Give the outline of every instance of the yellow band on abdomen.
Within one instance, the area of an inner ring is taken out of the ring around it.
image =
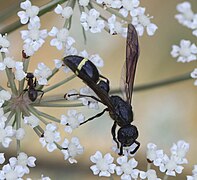
[[[78,75],[78,73],[82,68],[88,60],[87,58],[84,58],[79,64],[77,67],[77,70],[75,72],[76,75]]]

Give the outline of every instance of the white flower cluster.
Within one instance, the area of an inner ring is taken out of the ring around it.
[[[9,180],[22,179],[22,178],[25,174],[29,174],[30,172],[29,167],[35,167],[35,164],[36,158],[32,156],[28,157],[24,152],[20,152],[16,159],[16,157],[12,157],[9,159],[9,163],[2,166],[2,169],[0,171],[0,179],[3,180]],[[5,160],[4,155],[3,153],[0,153],[0,163],[3,164]]]
[[[96,1],[99,5],[103,5],[104,9],[111,8],[115,8],[113,9],[119,10],[119,14],[126,18],[129,14],[132,18],[131,23],[136,27],[137,33],[138,31],[139,36],[143,36],[144,30],[145,28],[149,36],[155,35],[154,34],[157,28],[157,26],[149,21],[152,17],[145,15],[145,8],[139,6],[141,1],[137,0],[114,0],[116,1],[108,0],[96,0]],[[107,21],[103,20],[105,19],[94,7],[86,12],[84,10],[81,14],[80,20],[82,25],[86,31],[90,30],[90,32],[95,33],[101,32],[104,28],[110,29],[109,30],[110,34],[120,34],[124,37],[126,37],[127,32],[127,28],[124,27],[126,23],[125,21],[119,21],[118,22],[117,17],[114,13],[109,18],[108,16]]]
[[[195,13],[192,11],[190,2],[186,1],[185,2],[178,4],[176,8],[177,8],[177,10],[180,14],[175,15],[175,17],[178,21],[181,24],[185,26],[190,29],[192,29],[193,32],[191,33],[195,36],[197,36],[197,13]]]
[[[197,165],[194,165],[194,169],[192,171],[192,176],[187,176],[187,180],[196,180],[197,176]]]
[[[90,168],[93,172],[94,175],[104,176],[108,177],[115,173],[115,171],[118,176],[123,180],[128,180],[140,178],[141,179],[155,180],[159,180],[161,179],[156,176],[156,171],[152,169],[148,169],[147,171],[143,171],[136,168],[138,164],[138,162],[133,158],[129,159],[128,154],[125,155],[117,158],[116,162],[117,160],[118,165],[117,165],[113,163],[114,159],[109,153],[105,155],[103,157],[101,152],[97,151],[94,155],[90,157],[90,160],[96,165],[92,165]],[[153,163],[156,166],[158,166],[160,171],[166,173],[166,175],[171,176],[176,176],[176,173],[180,174],[181,173],[182,173],[183,168],[182,164],[186,164],[187,160],[185,156],[189,149],[189,144],[182,140],[181,140],[174,144],[171,148],[171,156],[169,157],[165,154],[164,154],[163,150],[159,150],[155,144],[151,143],[150,142],[147,146],[147,159],[149,163]],[[194,169],[193,176],[195,176],[196,172]]]
[[[94,175],[104,176],[109,177],[116,172],[117,175],[121,177],[119,178],[122,180],[128,180],[140,178],[141,179],[156,180],[160,180],[160,178],[157,178],[156,171],[151,169],[150,169],[145,172],[146,171],[141,171],[137,169],[136,168],[138,164],[138,162],[133,158],[130,159],[126,156],[122,156],[117,158],[117,166],[114,162],[113,164],[114,159],[111,155],[110,153],[105,154],[104,157],[100,151],[97,151],[95,154],[90,157],[90,160],[96,165],[92,165],[90,168],[93,172]]]
[[[182,39],[180,42],[180,46],[174,45],[173,44],[171,53],[172,57],[177,58],[177,62],[183,62],[183,63],[192,61],[197,60],[197,46],[193,43],[191,41]],[[181,24],[187,27],[188,28],[193,30],[193,35],[197,36],[197,12],[196,14],[192,11],[190,2],[185,1],[185,2],[178,4],[176,8],[177,8],[177,10],[180,14],[175,15],[175,17],[178,21]],[[191,73],[191,77],[195,79],[197,78],[197,69],[195,68]],[[197,86],[197,80],[195,80],[194,85]]]

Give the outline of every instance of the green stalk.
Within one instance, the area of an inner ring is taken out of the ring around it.
[[[60,120],[59,119],[55,117],[45,113],[37,110],[36,108],[33,108],[35,112],[39,115],[44,117],[45,118],[49,119],[55,122],[60,123]]]
[[[15,110],[14,110],[10,112],[5,123],[5,126],[7,126],[11,119],[15,114]]]
[[[167,79],[161,80],[156,82],[144,84],[142,85],[138,85],[134,87],[134,91],[139,92],[137,91],[141,91],[150,90],[151,89],[160,87],[165,86],[172,84],[173,84],[184,81],[189,80],[191,80],[190,72],[179,76]],[[110,91],[111,94],[119,93],[122,91],[119,89],[115,89]]]
[[[168,179],[168,175],[165,174],[163,178],[163,180],[167,180]]]
[[[54,85],[47,88],[43,90],[44,92],[45,93],[54,89],[68,82],[76,77],[75,73],[74,75],[72,75],[65,79],[55,84]]]
[[[46,125],[49,123],[46,121],[46,120],[39,116],[39,115],[34,109],[32,106],[28,106],[28,110],[35,116],[43,123]]]
[[[8,80],[9,84],[10,82],[10,87],[13,93],[16,95],[18,94],[16,86],[14,79],[14,75],[11,69],[6,67],[6,73]]]
[[[21,129],[21,112],[17,107],[16,112],[16,114],[15,118],[16,122],[16,129],[17,131],[20,127]],[[19,155],[21,147],[20,142],[20,140],[17,140],[17,155]]]
[[[70,104],[56,104],[50,103],[52,104],[46,103],[42,103],[38,104],[32,104],[36,107],[54,107],[52,108],[57,107],[65,107],[63,108],[68,107],[76,107],[85,106],[81,103],[77,103],[73,104],[74,103]]]
[[[68,19],[66,19],[66,20],[63,27],[65,27],[69,30],[71,28],[72,16]],[[72,8],[74,11],[75,3],[76,5],[76,0],[69,0],[67,4],[65,5],[68,6]]]

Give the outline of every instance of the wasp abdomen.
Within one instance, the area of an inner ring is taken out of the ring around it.
[[[66,56],[63,60],[64,64],[68,66],[75,74],[83,80],[84,78],[84,76],[88,76],[93,81],[96,83],[99,81],[99,74],[98,70],[94,64],[89,60],[83,57],[78,56],[74,55],[69,55],[71,56]]]

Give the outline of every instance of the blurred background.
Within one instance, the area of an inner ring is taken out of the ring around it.
[[[185,167],[183,174],[177,176],[175,179],[185,179],[185,175],[192,174],[193,165],[197,164],[197,145],[196,141],[197,135],[197,113],[196,109],[197,105],[197,87],[193,86],[194,80],[189,80],[148,90],[134,92],[132,103],[134,111],[134,120],[133,124],[137,126],[140,134],[138,140],[142,145],[134,158],[139,162],[137,169],[146,170],[146,145],[150,142],[157,144],[159,149],[163,149],[168,154],[170,154],[170,147],[179,140],[184,140],[190,144],[190,149],[187,155],[188,163]],[[176,5],[182,1],[176,0],[170,1],[156,0],[143,0],[140,5],[146,8],[146,12],[151,16],[155,16],[152,20],[158,27],[156,34],[152,37],[145,35],[139,38],[140,48],[140,56],[137,69],[135,85],[141,85],[179,76],[193,71],[196,66],[196,62],[184,63],[178,63],[170,55],[172,44],[179,45],[181,39],[189,40],[196,44],[196,39],[190,30],[180,25],[174,17],[177,13],[176,9]],[[108,179],[94,176],[89,168],[92,164],[88,158],[98,150],[105,154],[109,152],[114,156],[117,157],[111,150],[112,143],[111,128],[113,123],[107,112],[105,115],[75,130],[70,136],[65,134],[66,137],[77,136],[84,147],[85,151],[83,155],[77,157],[78,163],[74,164],[64,161],[61,153],[57,150],[51,153],[47,152],[46,148],[42,148],[35,133],[28,126],[26,129],[26,137],[22,144],[23,151],[36,157],[36,168],[31,168],[30,178],[37,179],[43,174],[57,180],[68,179]],[[92,34],[87,32],[87,42],[85,45],[79,19],[79,12],[77,8],[72,22],[71,35],[76,41],[75,47],[80,51],[86,49],[89,54],[93,54],[97,53],[104,59],[105,65],[101,70],[103,75],[107,77],[110,81],[111,89],[115,89],[119,88],[121,75],[121,70],[125,60],[125,39],[119,36],[112,36],[104,31],[99,34]],[[62,59],[62,53],[49,45],[51,38],[47,38],[46,43],[42,47],[31,59],[29,72],[33,72],[39,62],[44,62],[48,67],[54,68],[53,59]],[[0,28],[1,30],[9,24],[18,20],[16,14],[20,9],[18,3],[22,1],[8,0],[0,0]],[[20,37],[20,30],[28,28],[24,26],[8,34],[8,38],[11,43],[11,53],[15,60],[20,60],[23,43]],[[48,29],[49,32],[53,26],[62,27],[65,21],[53,12],[49,12],[41,17],[41,29]],[[70,89],[78,89],[84,85],[80,79],[77,78],[56,90],[50,92],[50,95],[55,94],[64,94]],[[41,108],[39,109],[57,117],[69,110],[65,108]],[[14,142],[9,150],[0,147],[0,152],[5,152],[7,157],[16,155],[16,147]],[[87,118],[95,115],[99,111],[84,108],[73,108],[84,113]],[[49,86],[67,77],[63,72],[59,72],[55,77],[50,80]],[[32,4],[40,6],[49,1],[43,0],[32,0]],[[5,74],[1,73],[0,84],[5,87],[7,80]],[[197,5],[194,1],[190,0],[194,12],[197,12]],[[5,16],[11,10],[12,16]],[[99,109],[104,109],[101,105]],[[114,179],[118,178],[114,175]]]

